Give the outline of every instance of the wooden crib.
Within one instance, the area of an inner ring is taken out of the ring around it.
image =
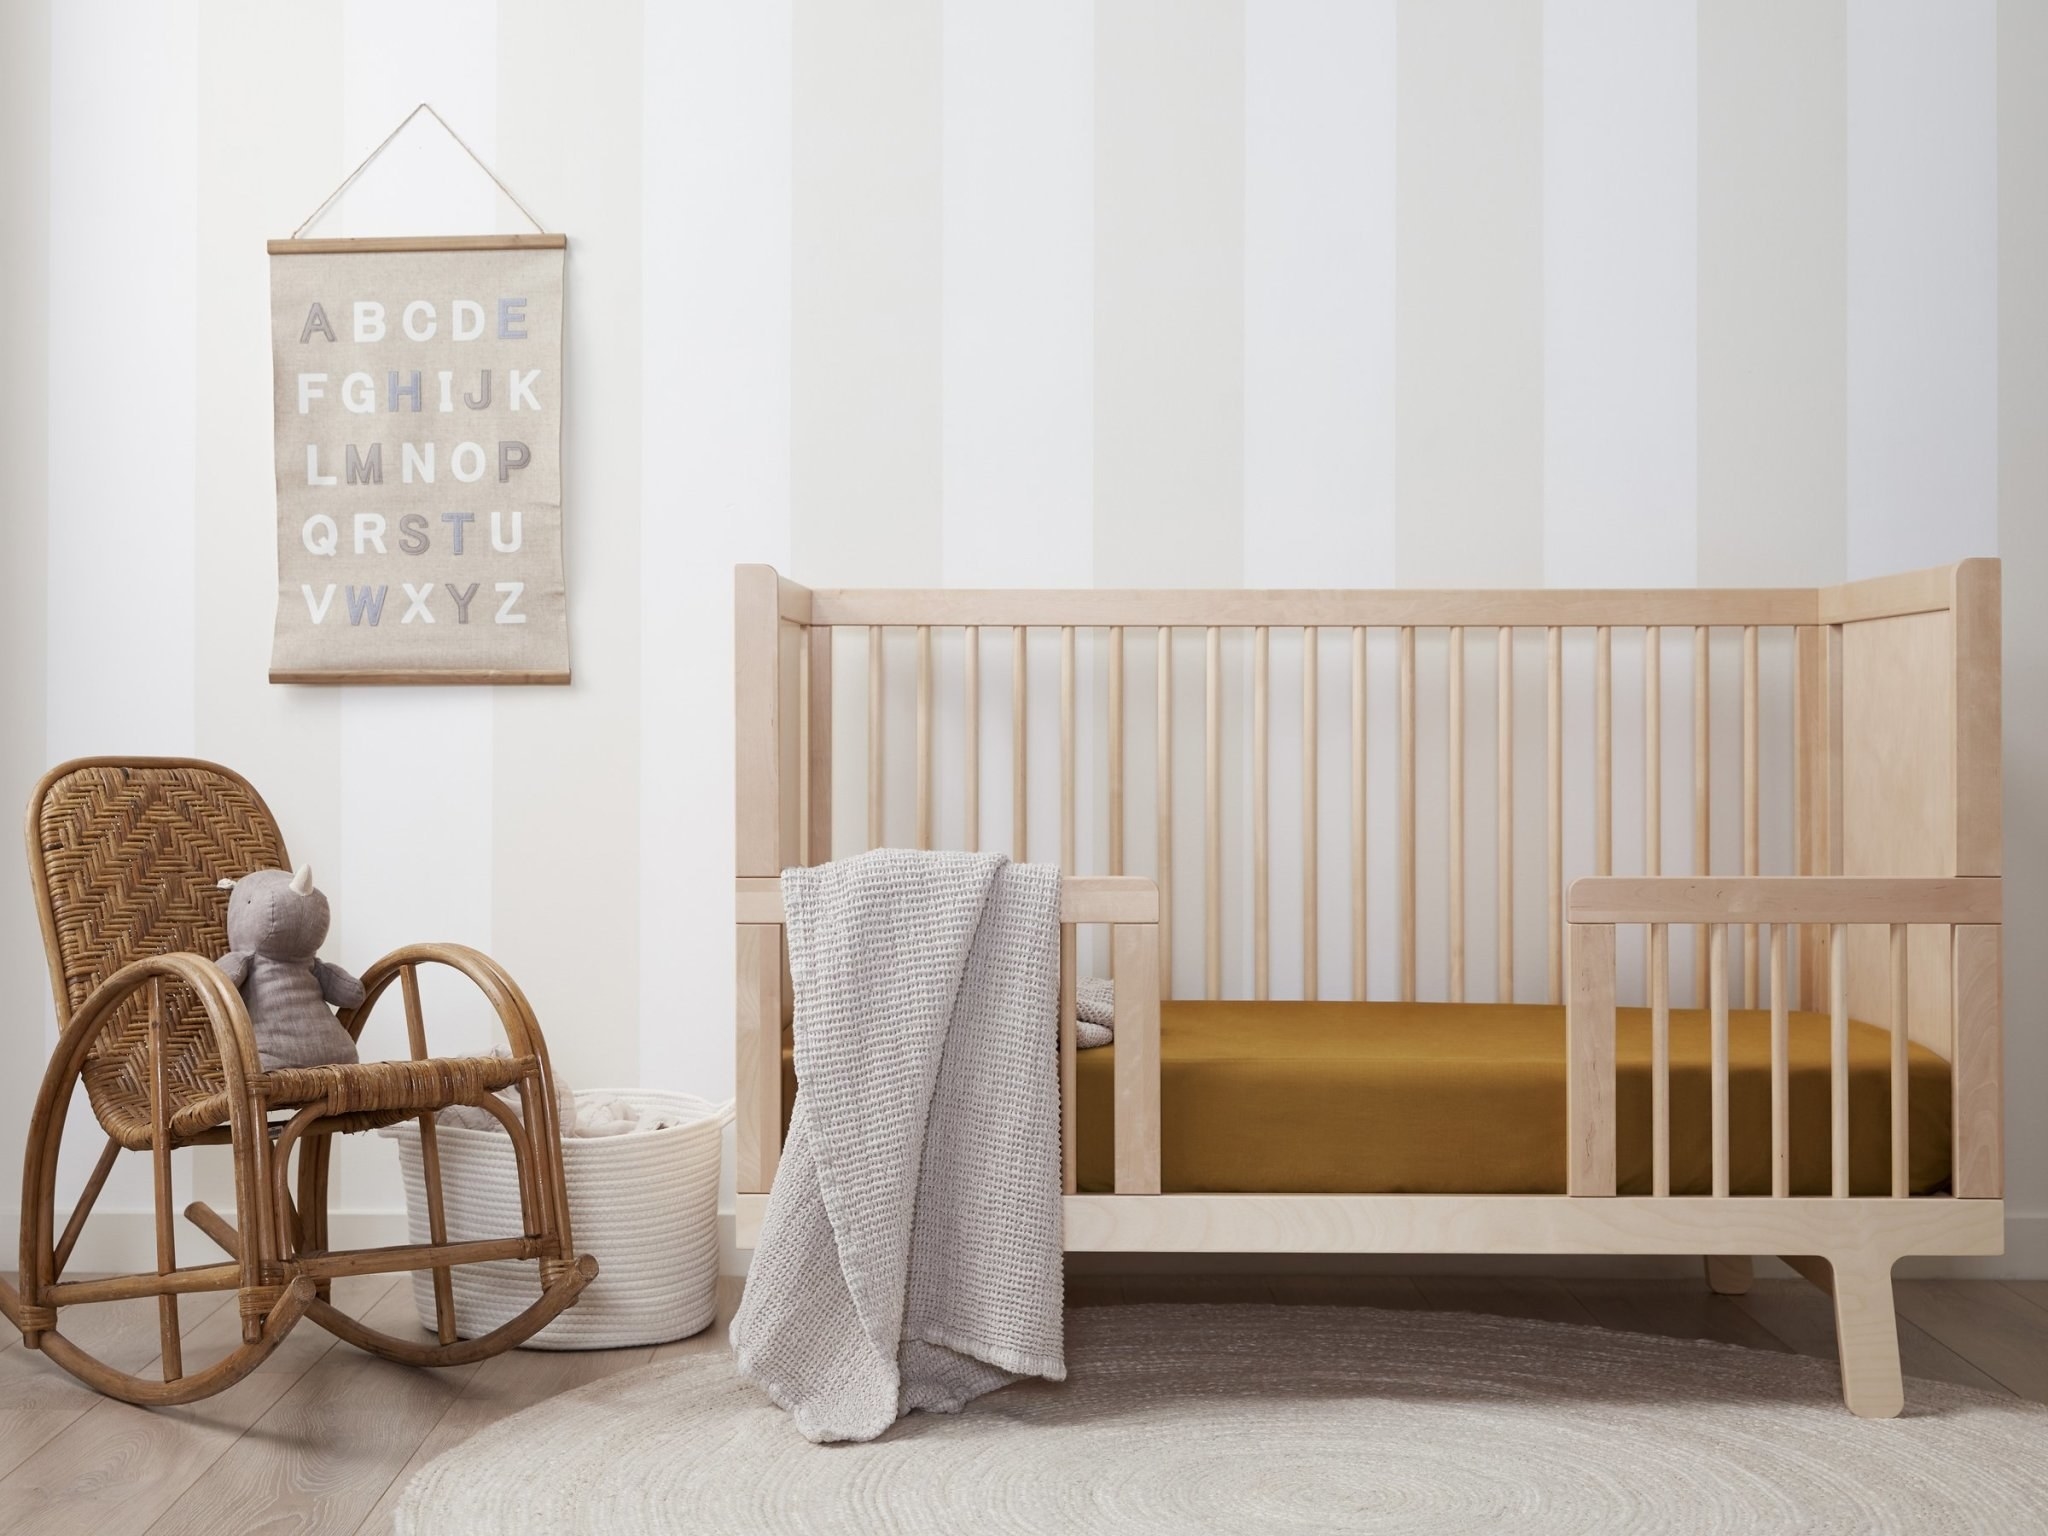
[[[787,1095],[780,869],[884,843],[1052,852],[1033,800],[1056,801],[1063,897],[1062,1063],[1068,1249],[1185,1252],[1701,1255],[1717,1289],[1742,1289],[1752,1255],[1775,1253],[1834,1297],[1845,1401],[1860,1416],[1892,1416],[1903,1406],[1891,1272],[1901,1257],[2002,1252],[1999,566],[1969,562],[1822,589],[1371,591],[809,590],[760,565],[736,571],[738,1238],[752,1247],[777,1163]],[[1315,1193],[1175,1188],[1176,1124],[1162,1093],[1161,1016],[1201,999],[1344,996],[1444,1004],[1445,1028],[1471,1019],[1472,958],[1491,946],[1493,999],[1562,1009],[1557,1187],[1534,1193]],[[1085,954],[1116,979],[1111,1187],[1082,1189],[1073,997]],[[1674,1177],[1674,990],[1700,1009],[1700,1183]],[[1945,1111],[1932,1181],[1909,1168],[1909,1085],[1923,1065],[1945,1077]],[[1823,1046],[1802,1131],[1817,1140],[1817,1188],[1795,1189],[1793,1040],[1809,1026]],[[1879,1160],[1851,1193],[1851,1027],[1880,1041],[1858,1145]],[[1731,1014],[1768,1063],[1731,1092]],[[1299,831],[1274,825],[1274,766],[1298,776]],[[1640,1174],[1617,1177],[1617,1126],[1647,1147]],[[1009,789],[1007,826],[984,838],[984,786]],[[1466,675],[1490,656],[1493,700],[1467,700]],[[1745,1091],[1768,1115],[1730,1115]]]

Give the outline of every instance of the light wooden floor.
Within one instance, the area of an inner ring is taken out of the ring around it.
[[[229,1391],[195,1407],[151,1413],[97,1397],[0,1328],[0,1533],[122,1535],[129,1533],[386,1532],[398,1493],[416,1467],[491,1422],[553,1394],[652,1360],[721,1347],[738,1284],[729,1281],[718,1326],[695,1339],[655,1349],[569,1354],[516,1351],[479,1365],[445,1372],[406,1369],[373,1359],[304,1322],[259,1371]],[[1089,1276],[1073,1278],[1069,1300],[1081,1306],[1157,1301],[1260,1301],[1460,1310],[1570,1322],[1833,1357],[1830,1303],[1803,1280],[1760,1280],[1747,1297],[1716,1297],[1699,1281],[1398,1276]],[[1923,1280],[1897,1284],[1905,1371],[2048,1403],[2048,1282]],[[67,1312],[67,1331],[113,1363],[145,1373],[158,1355],[154,1305],[139,1301]],[[410,1282],[380,1276],[338,1281],[338,1301],[394,1332],[413,1322]],[[188,1298],[184,1315],[187,1362],[206,1361],[237,1332],[230,1298]]]

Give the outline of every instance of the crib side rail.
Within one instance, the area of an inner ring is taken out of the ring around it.
[[[1077,1035],[1078,929],[1097,923],[1109,927],[1115,978],[1115,1190],[1119,1195],[1160,1193],[1160,968],[1157,886],[1148,878],[1120,876],[1069,876],[1063,881],[1060,917],[1059,1052],[1063,1188],[1070,1195],[1077,1188]],[[781,1037],[787,991],[783,901],[777,876],[740,876],[734,885],[739,958],[736,1125],[740,1193],[764,1193],[770,1188],[779,1156],[782,1118]]]
[[[1727,932],[1731,925],[1756,924],[1768,931],[1770,948],[1772,1195],[1789,1196],[1788,935],[1798,928],[1824,928],[1833,971],[1829,986],[1832,1195],[1849,1194],[1847,932],[1850,925],[1880,925],[1890,939],[1886,1027],[1890,1035],[1891,1196],[1908,1196],[1908,932],[1913,925],[1945,929],[1950,947],[1952,1000],[1947,1056],[1951,1065],[1953,1194],[1966,1199],[2002,1196],[2002,1116],[2001,883],[1998,877],[1874,878],[1801,876],[1729,878],[1594,877],[1575,881],[1568,894],[1567,1097],[1569,1195],[1615,1195],[1615,937],[1617,924],[1647,926],[1652,1040],[1653,1196],[1670,1195],[1668,943],[1672,924],[1703,927],[1709,947],[1713,1195],[1730,1194]]]
[[[1063,881],[1061,924],[1060,1038],[1063,1188],[1068,1195],[1078,1192],[1076,989],[1079,971],[1078,927],[1089,924],[1108,924],[1114,979],[1114,1089],[1115,1111],[1114,1188],[1117,1194],[1160,1194],[1160,1003],[1162,992],[1158,888],[1146,878],[1069,876]]]

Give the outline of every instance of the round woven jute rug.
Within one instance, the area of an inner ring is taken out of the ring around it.
[[[813,1446],[717,1353],[641,1367],[548,1402],[483,1431],[424,1468],[404,1494],[398,1529],[424,1536],[538,1532],[638,1536],[644,1533],[1275,1532],[1812,1532],[2033,1531],[2048,1521],[2048,1408],[1918,1379],[1908,1383],[1906,1416],[1893,1421],[1858,1421],[1843,1408],[1831,1363],[1724,1345],[1472,1315],[1323,1307],[1150,1306],[1083,1309],[1069,1314],[1069,1381],[1014,1385],[953,1416],[914,1415],[870,1445]]]

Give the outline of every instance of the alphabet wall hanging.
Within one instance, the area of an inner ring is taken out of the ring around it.
[[[562,545],[562,374],[566,236],[550,233],[403,238],[309,239],[270,240],[279,588],[270,677],[276,683],[567,683],[570,677]],[[403,122],[299,229],[312,224],[403,129]]]

